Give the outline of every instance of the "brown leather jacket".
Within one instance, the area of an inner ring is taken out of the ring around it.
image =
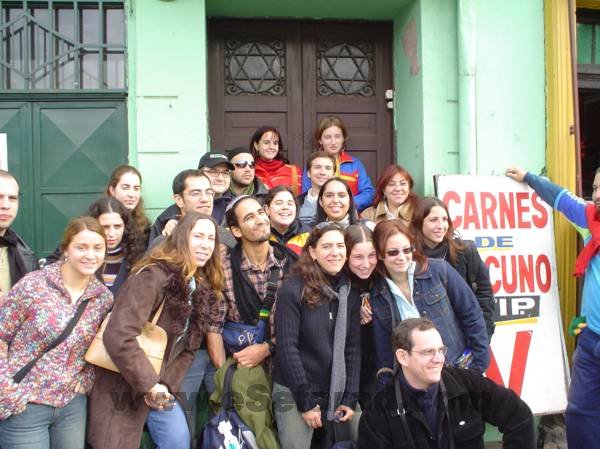
[[[94,449],[138,449],[144,425],[149,409],[144,401],[143,395],[159,382],[166,385],[173,394],[179,392],[181,382],[194,358],[196,350],[200,347],[209,318],[218,312],[221,295],[210,290],[206,284],[200,283],[194,292],[191,307],[188,303],[189,288],[178,271],[169,265],[157,264],[148,267],[130,277],[120,291],[116,299],[110,320],[104,335],[104,343],[113,361],[121,372],[117,373],[96,367],[97,377],[89,399],[87,432],[89,442]],[[167,332],[168,342],[160,375],[156,374],[137,342],[136,336],[140,334],[143,324],[150,319],[158,308],[163,298],[167,301],[157,324]],[[177,341],[187,316],[190,320],[187,337]],[[183,404],[183,398],[178,396]]]

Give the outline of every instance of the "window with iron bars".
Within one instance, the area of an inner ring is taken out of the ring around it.
[[[126,38],[124,1],[118,1],[4,1],[0,1],[0,90],[68,90],[72,89],[99,90],[115,89],[122,90],[126,89]]]

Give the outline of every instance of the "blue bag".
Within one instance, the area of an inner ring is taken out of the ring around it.
[[[229,353],[235,353],[240,351],[250,345],[262,343],[264,340],[266,325],[266,320],[260,319],[257,325],[251,325],[227,320],[225,323],[222,334],[223,341],[226,349]]]
[[[254,435],[252,431],[243,421],[236,412],[234,408],[232,389],[232,381],[234,372],[237,367],[233,363],[227,370],[224,379],[221,401],[222,408],[220,412],[215,416],[206,424],[199,442],[200,449],[259,449]]]

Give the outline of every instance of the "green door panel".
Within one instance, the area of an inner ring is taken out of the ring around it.
[[[20,188],[19,211],[13,226],[26,241],[33,246],[35,242],[35,231],[32,225],[34,213],[33,206],[33,183],[31,142],[32,138],[31,131],[31,104],[26,102],[0,102],[0,133],[7,133],[8,159],[8,170],[19,179]]]
[[[41,258],[53,251],[59,243],[66,223],[86,210],[90,203],[104,192],[110,173],[118,165],[127,163],[128,148],[126,112],[124,98],[119,100],[59,101],[44,101],[0,102],[0,133],[6,133],[8,142],[8,169],[19,178],[21,189],[19,214],[14,227],[32,247]]]
[[[85,211],[91,202],[103,193],[112,170],[118,165],[127,163],[127,126],[124,102],[107,102],[51,102],[38,103],[33,106],[33,160],[38,184],[34,200],[37,221],[45,225],[36,227],[39,254],[45,255],[54,250],[60,240],[64,227],[69,220]]]

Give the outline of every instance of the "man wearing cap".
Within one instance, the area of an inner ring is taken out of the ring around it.
[[[242,195],[252,195],[261,201],[268,191],[267,187],[255,176],[255,164],[254,157],[248,149],[243,147],[237,147],[227,151],[227,157],[233,166],[231,174],[231,184],[229,188],[234,197]]]
[[[0,170],[0,296],[5,295],[12,286],[26,274],[37,269],[38,265],[37,260],[34,253],[17,233],[10,227],[17,216],[19,204],[19,185],[15,177],[9,172],[4,170]]]
[[[212,215],[219,225],[224,223],[225,209],[234,196],[229,190],[230,184],[230,171],[235,169],[233,165],[224,154],[216,152],[211,152],[203,155],[200,160],[198,167],[203,173],[209,177],[215,194],[213,202],[213,211]]]

